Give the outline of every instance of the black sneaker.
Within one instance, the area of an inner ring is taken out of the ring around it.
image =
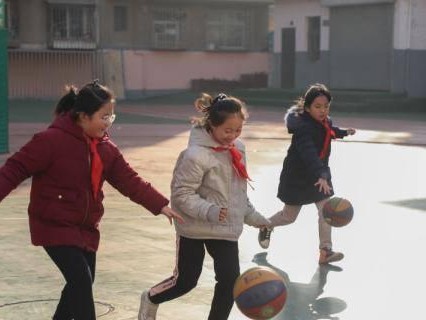
[[[273,228],[264,227],[259,229],[258,240],[259,244],[263,249],[267,249],[269,247],[270,241],[271,233],[273,230]]]

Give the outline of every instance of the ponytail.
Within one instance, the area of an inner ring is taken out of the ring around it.
[[[71,85],[67,85],[65,88],[67,92],[59,101],[56,106],[54,113],[56,116],[59,115],[64,114],[72,110],[74,107],[77,97],[77,89],[75,86]]]

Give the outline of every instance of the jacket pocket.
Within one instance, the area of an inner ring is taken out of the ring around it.
[[[84,205],[85,201],[85,197],[80,193],[73,190],[56,188],[48,189],[47,188],[40,191],[38,199],[34,201],[38,204],[35,209],[38,215],[44,220],[55,222],[61,224],[72,225],[81,223],[85,216],[85,212],[87,205]]]

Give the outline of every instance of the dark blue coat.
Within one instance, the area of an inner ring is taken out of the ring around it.
[[[334,194],[326,195],[318,190],[318,187],[314,185],[320,177],[326,179],[332,188],[329,160],[331,146],[329,145],[328,152],[324,159],[320,159],[320,153],[323,147],[326,131],[323,125],[319,122],[312,118],[308,112],[298,113],[296,107],[290,108],[285,117],[287,127],[289,133],[293,134],[290,147],[284,160],[278,190],[278,198],[285,203],[291,205],[300,205],[314,203],[324,199]],[[329,124],[332,129],[335,133],[335,138],[342,138],[348,135],[347,131],[333,126],[330,118],[328,118]]]

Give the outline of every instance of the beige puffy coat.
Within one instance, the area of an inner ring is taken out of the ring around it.
[[[185,218],[185,224],[175,223],[177,233],[182,236],[197,239],[219,239],[233,241],[237,241],[243,230],[244,223],[253,226],[260,226],[267,225],[271,222],[254,209],[247,196],[247,182],[239,177],[233,169],[231,156],[228,151],[216,151],[211,148],[219,146],[203,127],[194,126],[191,131],[188,146],[179,156],[175,166],[171,187],[171,207]],[[225,222],[219,222],[219,216],[220,208],[228,208],[228,215]],[[242,154],[245,162],[245,148],[242,142],[238,140],[234,143]]]

